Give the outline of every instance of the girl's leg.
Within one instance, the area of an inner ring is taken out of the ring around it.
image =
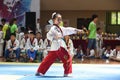
[[[44,75],[52,64],[53,64],[57,57],[58,58],[57,54],[59,52],[57,51],[49,51],[49,52],[45,59],[44,58],[40,65],[37,71],[37,73],[42,73]]]
[[[61,60],[62,60],[64,69],[64,74],[68,74],[72,73],[72,59],[70,55],[65,49],[61,47],[59,50],[59,51],[58,55]]]

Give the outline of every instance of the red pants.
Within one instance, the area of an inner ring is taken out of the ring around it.
[[[72,60],[69,54],[65,49],[61,47],[59,50],[55,51],[50,51],[46,57],[41,63],[39,67],[37,72],[40,73],[45,74],[49,68],[54,62],[58,57],[61,61],[62,59],[64,70],[64,74],[68,74],[72,73]]]

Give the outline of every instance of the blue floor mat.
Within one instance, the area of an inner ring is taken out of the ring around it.
[[[73,64],[73,73],[71,77],[63,77],[64,71],[62,65],[63,64],[53,64],[50,68],[45,75],[46,76],[40,77],[35,76],[35,73],[38,67],[38,63],[37,65],[24,65],[20,64],[22,65],[11,64],[13,65],[9,64],[0,64],[0,75],[19,75],[24,77],[21,78],[17,80],[120,80],[120,65],[105,65],[89,64]]]

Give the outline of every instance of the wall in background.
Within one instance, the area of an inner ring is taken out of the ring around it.
[[[120,5],[120,0],[41,0],[41,10],[120,10],[120,8],[119,3]]]

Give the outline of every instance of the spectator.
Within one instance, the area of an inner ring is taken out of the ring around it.
[[[0,25],[0,56],[4,55],[3,54],[3,42],[4,44],[3,36],[2,25]]]
[[[109,63],[109,59],[112,55],[113,57],[111,46],[108,45],[106,48],[105,52],[103,53],[102,58],[106,60],[106,63]]]
[[[75,55],[74,50],[73,42],[72,41],[70,38],[70,36],[65,36],[64,39],[67,46],[67,50],[71,56],[72,60],[74,56]]]
[[[16,34],[18,32],[18,28],[16,22],[17,24],[17,20],[18,19],[14,18],[10,21],[9,25],[10,29],[10,32]]]
[[[14,55],[15,52],[16,56],[16,62],[18,62],[20,53],[19,42],[16,38],[16,35],[15,34],[11,34],[10,39],[7,43],[7,47],[5,53],[5,59],[7,60],[9,57],[10,52],[12,56],[13,55]]]
[[[44,41],[44,47],[43,56],[45,59],[46,55],[47,57],[48,51],[50,51],[51,41],[46,38]]]
[[[96,37],[97,35],[96,39],[96,42],[97,52],[99,55],[100,57],[102,54],[102,45],[103,41],[102,38],[102,33],[101,35],[102,31],[100,27],[99,28],[98,26],[97,31]]]
[[[40,19],[37,19],[36,30],[36,34],[38,32],[42,33],[42,31],[40,25]]]
[[[88,57],[91,49],[94,49],[96,57],[98,57],[97,51],[96,48],[96,28],[97,28],[96,24],[98,20],[98,16],[97,15],[93,15],[92,18],[92,20],[89,25],[88,29],[89,35],[88,36],[88,40],[87,53],[87,57]]]
[[[51,25],[49,21],[47,21],[47,25],[45,27],[45,33],[49,32],[50,28],[51,30],[52,25],[52,23]]]
[[[27,40],[26,46],[27,44],[27,51],[28,57],[30,62],[34,61],[34,60],[36,56],[36,52],[38,47],[38,43],[36,38],[35,37],[35,36],[33,32],[30,32],[29,37]]]
[[[2,42],[3,44],[3,37],[4,35],[2,29],[2,27],[4,26],[0,25],[0,44]]]
[[[28,33],[26,32],[25,31],[24,36],[21,40],[20,43],[20,49],[22,54],[23,52],[23,55],[26,55],[26,50],[27,52],[26,48],[27,50],[27,45],[26,45],[28,37]]]
[[[120,61],[120,46],[119,45],[117,46],[116,47],[112,52],[112,56],[111,54],[110,59],[116,61]]]
[[[82,62],[84,60],[83,56],[84,57],[83,51],[81,46],[79,46],[76,50],[76,57],[80,59],[81,59]]]
[[[42,36],[40,32],[36,33],[36,38],[38,42],[37,57],[39,60],[40,61],[42,61],[43,53],[44,47],[43,43]]]
[[[3,39],[5,39],[7,28],[8,30],[8,24],[6,24],[6,19],[2,18],[4,19],[1,19],[1,22],[3,26],[2,30],[4,34],[3,37]]]
[[[10,35],[9,37],[10,32],[8,35],[7,32],[9,29],[8,24],[6,24],[6,19],[2,18],[4,19],[1,19],[1,21],[3,28],[2,27],[3,35],[4,42],[3,47],[3,57],[5,53],[4,51],[5,51],[6,44],[6,40],[9,40]],[[6,34],[7,34],[7,35],[6,36]]]

